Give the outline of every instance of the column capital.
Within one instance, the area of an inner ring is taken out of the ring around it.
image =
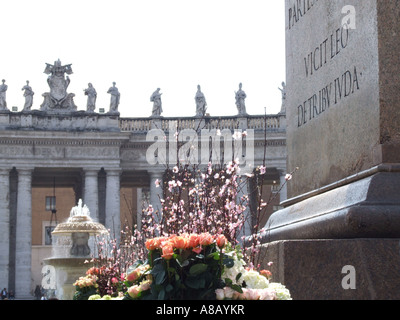
[[[34,168],[27,168],[23,167],[25,168],[16,168],[17,172],[19,177],[25,176],[27,177],[31,177],[34,170]]]
[[[107,176],[112,176],[110,175],[116,176],[120,176],[122,173],[122,169],[120,168],[104,168],[105,171]]]
[[[0,175],[9,175],[10,171],[11,173],[12,168],[1,168],[0,166]]]
[[[164,168],[163,170],[147,170],[147,171],[151,178],[162,178],[165,172]]]
[[[94,172],[98,173],[101,169],[102,168],[96,167],[83,167],[84,174],[85,173],[94,173]]]
[[[32,167],[16,167],[16,169],[18,173],[21,172],[28,173],[33,171],[35,169]]]

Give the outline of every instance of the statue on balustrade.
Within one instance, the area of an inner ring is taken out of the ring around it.
[[[6,96],[6,92],[8,88],[8,87],[5,83],[6,79],[5,81],[3,78],[2,83],[0,86],[0,110],[9,110],[7,109]]]
[[[84,89],[84,94],[88,96],[87,101],[87,112],[94,112],[96,103],[97,95],[97,93],[95,89],[92,84],[93,83],[89,83],[87,89]]]
[[[236,92],[235,93],[236,104],[238,111],[238,115],[247,115],[246,110],[245,104],[246,94],[242,89],[242,83],[240,83],[239,86],[239,90]]]
[[[201,91],[200,85],[198,85],[197,88],[198,89],[196,95],[195,94],[196,110],[196,117],[202,117],[205,115],[207,103],[204,95]]]
[[[282,97],[281,113],[285,113],[286,111],[286,86],[285,82],[282,82],[282,88],[278,88],[280,87],[277,88],[281,91]]]
[[[29,81],[26,81],[26,85],[22,88],[22,91],[24,91],[25,102],[23,110],[31,110],[31,108],[33,104],[33,97],[34,93],[32,89],[29,85]]]
[[[117,113],[118,111],[118,106],[120,102],[120,93],[117,87],[116,86],[116,82],[113,82],[113,86],[108,89],[107,93],[111,94],[110,107],[110,113]]]
[[[74,103],[73,98],[76,95],[72,93],[68,94],[67,89],[70,83],[70,79],[68,75],[73,74],[71,64],[62,66],[60,59],[56,60],[53,65],[46,63],[46,67],[44,73],[49,75],[47,81],[50,88],[50,92],[43,94],[44,100],[41,106],[41,110],[46,111],[66,110],[67,111],[75,111],[78,109]],[[65,73],[67,75],[65,78]]]
[[[161,97],[162,93],[160,93],[160,88],[156,88],[158,89],[154,92],[153,93],[150,98],[150,101],[153,102],[152,117],[160,117],[162,112],[163,112],[162,105]]]

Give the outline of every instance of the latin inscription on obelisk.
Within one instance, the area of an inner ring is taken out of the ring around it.
[[[379,118],[379,79],[377,23],[377,10],[375,1],[323,0],[286,0],[286,42],[287,76],[287,118],[288,170],[299,167],[296,177],[288,186],[288,196],[293,197],[322,187],[371,167],[378,163],[379,158],[374,154],[380,139]]]

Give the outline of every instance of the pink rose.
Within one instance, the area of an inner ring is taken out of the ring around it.
[[[222,289],[216,289],[215,291],[216,295],[216,299],[219,300],[224,300],[224,290]]]
[[[259,300],[274,300],[275,298],[275,292],[268,289],[260,289],[260,295]]]
[[[129,293],[130,297],[135,298],[139,295],[140,291],[140,287],[137,285],[133,285],[135,286],[131,286],[128,290],[128,295]]]
[[[127,279],[128,281],[132,282],[138,279],[140,275],[138,270],[136,269],[134,270],[130,273],[128,274]]]
[[[118,283],[118,279],[115,277],[114,276],[111,280],[111,281],[113,284]]]
[[[140,285],[140,291],[144,291],[149,290],[152,282],[150,281],[152,280],[145,280],[147,281],[143,281]]]

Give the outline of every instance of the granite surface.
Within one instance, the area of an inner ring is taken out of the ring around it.
[[[286,16],[287,126],[288,172],[299,166],[295,178],[288,184],[288,199],[322,187],[380,164],[400,162],[400,94],[400,64],[399,8],[397,0],[372,0],[302,1],[286,0]],[[354,16],[348,11],[343,8],[353,8]],[[349,22],[348,28],[344,27],[343,22]],[[354,26],[349,25],[354,20]]]
[[[262,268],[271,269],[273,282],[281,282],[289,289],[294,300],[395,300],[400,299],[400,239],[354,239],[350,240],[297,240],[272,242],[262,247],[266,256]],[[352,271],[345,270],[346,265],[352,267]],[[274,262],[270,268],[266,265],[269,261]],[[354,289],[348,288],[346,284],[354,285]],[[349,277],[354,275],[354,281]]]

